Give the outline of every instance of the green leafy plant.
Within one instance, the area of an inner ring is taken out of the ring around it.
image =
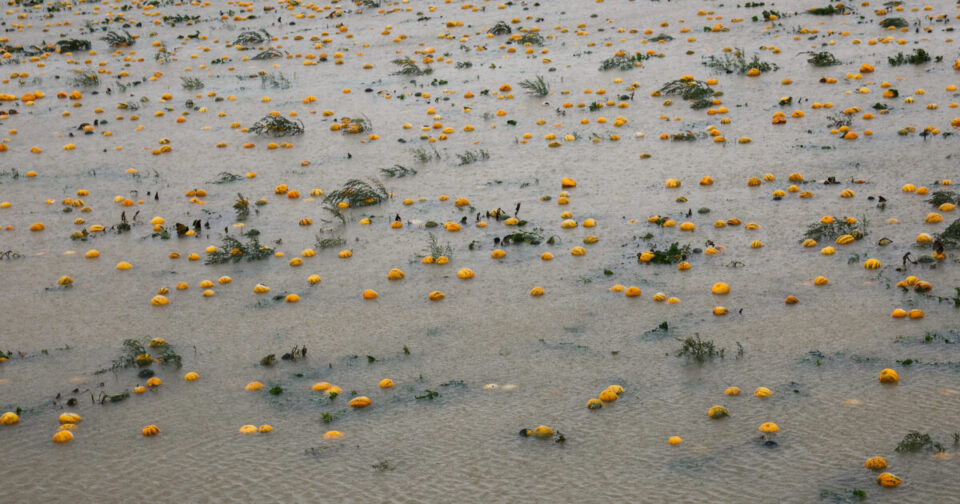
[[[238,262],[245,258],[248,261],[253,261],[265,259],[272,256],[274,252],[272,248],[261,244],[258,239],[259,231],[252,229],[245,234],[247,241],[243,242],[231,236],[225,236],[220,247],[214,252],[208,255],[205,264],[209,265],[218,264],[224,264],[230,262]]]
[[[61,39],[56,44],[57,48],[62,52],[84,51],[91,49],[91,42],[87,40],[77,39]]]
[[[712,340],[702,340],[697,333],[694,337],[689,337],[681,341],[681,348],[676,352],[676,357],[682,357],[691,358],[702,364],[706,361],[714,359],[715,357],[724,358],[725,349],[717,347]]]
[[[433,233],[429,233],[427,246],[426,255],[431,257],[435,260],[442,256],[446,256],[448,258],[452,258],[452,248],[449,242],[441,245]]]
[[[828,51],[821,51],[817,52],[811,51],[807,51],[800,54],[806,54],[810,56],[807,60],[811,65],[819,67],[839,65],[843,63],[832,54]]]
[[[100,79],[97,73],[91,70],[85,70],[74,77],[73,82],[76,87],[98,87],[100,84]]]
[[[394,75],[418,76],[429,75],[434,71],[429,67],[420,68],[413,60],[405,59],[398,59],[393,61],[394,64],[400,66],[400,69]]]
[[[654,264],[675,264],[684,260],[691,252],[691,247],[688,243],[682,246],[677,242],[673,242],[666,250],[657,250],[655,244],[651,251],[654,255],[650,262]],[[642,253],[638,253],[638,262]]]
[[[379,170],[384,176],[389,177],[404,178],[402,177],[417,175],[417,170],[410,168],[408,168],[398,164],[396,164],[390,168],[383,168]]]
[[[196,90],[204,88],[204,84],[199,78],[187,77],[181,77],[182,85],[183,89],[188,90]]]
[[[894,57],[888,57],[888,61],[891,66],[900,66],[904,64],[911,64],[916,65],[930,62],[932,58],[923,48],[916,48],[914,52],[905,56],[901,51]]]
[[[731,73],[746,74],[752,69],[756,69],[762,72],[769,72],[778,70],[779,68],[776,64],[767,62],[760,60],[758,55],[754,55],[751,59],[748,60],[743,49],[737,48],[730,54],[725,54],[720,57],[711,55],[703,61],[704,65],[710,68],[723,71],[729,74]]]
[[[379,204],[388,197],[388,192],[381,182],[372,178],[367,182],[357,179],[351,179],[344,183],[342,187],[327,194],[324,201],[335,206],[339,203],[344,201],[348,203],[350,207],[361,207],[375,205]]]
[[[266,115],[255,123],[249,130],[258,135],[264,135],[274,137],[279,137],[301,135],[306,131],[301,120],[292,121],[280,115]]]
[[[487,34],[488,33],[495,35],[500,35],[511,34],[512,30],[510,25],[503,21],[499,21],[494,26],[487,30]]]
[[[836,4],[829,4],[825,7],[811,8],[807,11],[810,14],[824,16],[841,15],[853,12],[850,8],[841,3]]]
[[[678,96],[683,99],[691,102],[691,107],[695,109],[706,108],[712,104],[712,97],[715,96],[715,91],[708,85],[704,82],[690,79],[682,79],[667,82],[659,89],[660,93],[666,96]],[[692,139],[696,139],[694,134]]]
[[[899,28],[903,28],[909,26],[908,22],[903,18],[896,17],[894,18],[888,18],[884,19],[880,22],[880,26],[884,28],[888,28],[892,27]]]
[[[239,46],[244,50],[250,49],[256,46],[258,46],[270,40],[270,34],[265,30],[261,29],[254,31],[243,31],[238,36],[231,44],[233,46]]]
[[[125,29],[122,34],[114,31],[109,31],[101,40],[105,41],[113,47],[129,47],[135,45],[135,38],[128,32]]]
[[[272,59],[283,58],[285,53],[283,51],[276,49],[268,49],[261,52],[250,58],[252,60],[259,61]]]
[[[531,80],[531,79],[524,80],[519,83],[520,87],[526,89],[528,93],[536,96],[543,97],[549,95],[549,85],[545,82],[543,77],[538,75],[535,79]]]
[[[249,217],[250,213],[250,202],[240,193],[237,194],[237,199],[233,205],[233,207],[236,213],[236,217],[237,221],[244,221]]]
[[[960,219],[957,219],[952,223],[942,232],[935,235],[936,240],[940,242],[945,248],[955,249],[960,247]]]
[[[922,433],[915,430],[911,430],[904,437],[897,446],[895,451],[899,453],[904,452],[917,452],[923,450],[934,450],[938,452],[946,451],[940,443],[934,441],[928,433]]]
[[[276,89],[289,89],[292,85],[289,79],[281,72],[266,74],[268,73],[260,74],[261,83],[261,87],[266,88],[268,87]]]
[[[462,154],[456,154],[459,161],[457,166],[465,166],[480,161],[485,161],[490,158],[489,153],[483,149],[475,151],[466,151]]]

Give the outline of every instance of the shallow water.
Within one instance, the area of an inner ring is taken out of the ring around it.
[[[303,6],[282,14],[297,24],[280,27],[267,19],[238,22],[213,19],[230,6],[182,7],[203,20],[195,26],[155,26],[137,9],[126,15],[144,22],[130,68],[103,41],[81,32],[83,21],[103,18],[86,5],[64,26],[42,33],[37,13],[25,20],[35,28],[3,34],[21,45],[68,36],[95,40],[92,64],[74,65],[55,53],[43,63],[3,64],[1,73],[29,72],[24,87],[11,77],[0,91],[18,95],[38,88],[48,95],[31,106],[6,102],[20,113],[2,121],[9,151],[1,152],[0,217],[0,249],[18,251],[22,258],[0,261],[0,351],[25,353],[0,364],[0,411],[24,408],[19,425],[0,428],[0,439],[10,457],[0,470],[5,495],[23,501],[117,502],[135,483],[139,497],[165,502],[282,501],[415,502],[444,501],[816,502],[822,491],[866,490],[870,502],[951,502],[958,493],[957,414],[960,410],[960,352],[955,344],[921,342],[926,331],[960,339],[957,308],[895,287],[910,273],[933,284],[931,295],[949,297],[960,281],[954,250],[944,261],[897,271],[904,254],[930,255],[913,241],[919,232],[940,233],[957,218],[953,210],[938,224],[927,224],[928,196],[900,192],[901,185],[960,179],[955,136],[897,135],[907,125],[951,131],[955,44],[939,22],[926,35],[880,30],[872,7],[856,7],[866,17],[790,15],[765,32],[757,10],[713,3],[609,1],[518,5],[472,13],[457,4],[411,2],[409,13],[350,12],[337,19],[293,19]],[[133,369],[94,374],[118,356],[124,338],[165,338],[184,357],[182,370],[153,364],[164,386],[116,404],[92,405],[86,391],[116,393],[143,383]],[[310,189],[337,190],[347,179],[371,177],[395,163],[418,169],[416,177],[380,178],[394,196],[381,205],[345,211],[346,225],[332,219]],[[301,59],[241,62],[242,53],[224,45],[243,30],[266,27],[290,53],[344,52],[344,65],[301,66]],[[212,266],[185,257],[221,243],[225,226],[232,237],[253,227],[286,258]],[[828,257],[798,245],[806,228],[825,215],[868,220],[868,236]],[[708,116],[675,98],[669,108],[649,93],[684,74],[717,79],[727,115]],[[111,75],[76,108],[56,97],[72,70],[102,62],[137,79],[162,71],[164,76],[118,93]],[[490,259],[494,239],[513,230],[491,218],[487,228],[474,228],[475,213],[500,207],[511,213],[518,201],[522,218],[558,243],[508,245],[505,259]],[[509,54],[481,33],[498,21],[529,15],[546,36],[547,55]],[[299,113],[307,134],[285,138],[294,148],[266,150],[268,140],[229,127],[234,120],[246,127],[273,110]],[[700,62],[725,46],[741,47],[782,68],[757,78],[713,73]],[[691,270],[637,262],[637,253],[676,241],[704,249],[707,240],[726,247],[718,256],[690,255]],[[433,74],[415,79],[394,75],[397,50],[410,57],[421,43],[473,68],[433,63]],[[889,103],[890,113],[853,121],[856,142],[830,135],[826,119],[856,105],[868,113],[875,102]],[[598,72],[599,62],[619,49],[635,51],[653,47],[667,55],[634,70]],[[151,239],[151,217],[186,223],[201,218],[212,227],[193,238]],[[726,349],[725,357],[701,365],[675,356],[682,339],[696,335]],[[893,451],[909,430],[928,432],[947,448],[947,457]],[[628,109],[558,109],[563,102],[592,103],[600,87],[613,99],[639,81]],[[376,142],[328,131],[333,119],[364,114],[373,123]],[[352,259],[327,248],[293,268],[287,261],[313,245],[319,232],[346,238]],[[68,236],[91,224],[116,225],[122,211],[141,214],[130,233],[107,232],[81,242]],[[862,461],[879,454],[904,484],[883,490]],[[660,133],[705,132],[711,123],[722,131],[727,143],[660,141]],[[796,54],[830,42],[841,66],[814,69]],[[450,265],[421,265],[430,232],[453,249]],[[921,46],[944,62],[890,67],[886,57]],[[815,197],[770,199],[793,172],[802,173]],[[84,416],[69,445],[51,443],[62,410]],[[237,229],[232,205],[239,194],[269,202]],[[620,399],[597,412],[583,406],[611,383],[626,388]],[[289,90],[262,89],[259,80],[238,77],[281,70],[293,84]],[[308,359],[262,367],[260,358],[306,344]],[[542,99],[525,95],[518,82],[540,74],[555,93]],[[457,129],[447,140],[429,144],[416,129],[439,122]],[[564,433],[564,444],[517,436],[542,423]],[[650,214],[696,223],[693,234],[646,223]],[[91,213],[64,213],[59,202],[82,188]],[[562,211],[599,221],[596,228],[560,229]],[[156,64],[152,40],[179,48],[178,61]],[[344,393],[332,401],[309,389],[317,380],[339,385]],[[758,425],[778,423],[777,448],[762,447]],[[465,217],[468,224],[457,234],[421,225]],[[458,167],[456,153],[487,150],[490,160]],[[421,164],[410,153],[414,147],[436,148],[443,160]],[[556,205],[562,176],[577,179],[567,206]],[[174,123],[188,97],[210,110]],[[450,101],[386,98],[380,93],[426,92]],[[641,45],[647,28],[676,37],[670,43]],[[242,424],[271,424],[275,432],[251,436],[236,433]],[[181,75],[204,80],[203,98],[180,87]],[[887,366],[900,372],[900,384],[882,387],[876,377]],[[890,319],[894,308],[925,310],[923,320]],[[510,82],[515,98],[500,100],[480,94]],[[554,149],[542,138],[551,132],[581,137]],[[374,401],[367,409],[346,411],[353,391]],[[581,258],[568,253],[589,234],[600,237]],[[258,176],[226,184],[212,184],[222,171]],[[732,416],[715,422],[705,414],[713,404],[725,404]],[[204,299],[200,281],[233,277]],[[608,291],[614,283],[643,289],[639,299]],[[96,118],[110,121],[85,137],[75,127]],[[436,38],[450,20],[464,21],[450,41]],[[877,68],[859,80],[842,78],[864,62]],[[116,110],[117,102],[150,98],[137,112]],[[761,227],[713,227],[714,220],[732,218]],[[209,38],[179,46],[176,37],[198,30]],[[190,204],[184,192],[205,188],[205,206]],[[150,298],[169,287],[170,306],[151,307]],[[301,191],[297,201],[273,193],[279,183]],[[881,81],[893,82],[901,98],[882,99]],[[308,39],[324,31],[334,40],[318,50]],[[912,21],[926,14],[910,2],[900,15]],[[151,423],[161,428],[159,437],[143,439],[138,430]],[[807,2],[777,2],[780,12],[807,9]],[[145,202],[125,209],[112,201],[116,194]],[[904,45],[867,43],[892,34],[909,42]],[[748,188],[746,180],[768,173],[777,180]],[[651,301],[656,291],[679,298],[679,305]],[[725,297],[709,293],[718,280],[732,287]],[[301,296],[295,305],[271,299],[287,292]],[[788,124],[771,127],[771,115],[783,110]],[[386,280],[390,268],[404,269],[405,280]],[[935,5],[932,14],[957,15],[950,5]],[[767,400],[751,395],[761,385],[774,390]],[[173,152],[150,155],[166,137]],[[387,226],[397,213],[407,225],[398,231]],[[867,257],[881,260],[881,270],[863,269]],[[477,273],[472,281],[456,278],[463,266]],[[262,392],[243,391],[253,379],[265,383]],[[321,437],[334,428],[346,436],[334,442]],[[468,198],[475,210],[454,207],[458,197]],[[363,301],[363,289],[376,289],[379,300]],[[332,33],[341,21],[356,38]],[[667,177],[683,181],[680,189],[663,188]],[[738,398],[723,395],[730,385],[744,389]],[[798,27],[820,30],[794,41]],[[253,294],[257,282],[272,287],[270,294]],[[63,274],[75,280],[69,289],[56,285]],[[397,383],[391,390],[376,387],[387,376]],[[717,304],[731,310],[724,318],[711,314]],[[731,31],[703,33],[719,21]],[[199,66],[224,55],[231,64]],[[621,114],[630,122],[619,129],[610,123]],[[437,303],[426,299],[436,289],[447,296]],[[816,110],[800,97],[835,107]],[[527,295],[534,285],[546,289],[542,298]],[[201,374],[195,383],[181,379],[188,370]],[[713,7],[721,21],[696,14]],[[696,184],[706,174],[717,180],[711,187]],[[53,397],[80,399],[71,409]],[[324,279],[312,287],[305,280],[315,272]],[[794,96],[793,106],[777,106],[782,96]],[[885,211],[867,197],[885,196]],[[237,101],[215,102],[208,92]],[[427,199],[405,207],[403,198]],[[46,231],[27,231],[38,220]],[[429,389],[441,396],[418,400]]]

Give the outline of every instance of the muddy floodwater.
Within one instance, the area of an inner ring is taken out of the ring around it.
[[[0,412],[0,502],[497,502],[905,502],[948,503],[960,500],[960,142],[958,7],[947,1],[832,4],[804,1],[750,2],[614,0],[276,2],[14,1],[0,11]],[[871,457],[883,457],[887,468],[864,467]],[[707,416],[713,405],[727,408],[724,419]]]

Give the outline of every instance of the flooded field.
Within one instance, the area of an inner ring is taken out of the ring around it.
[[[0,390],[1,499],[20,502],[118,502],[135,496],[158,502],[956,502],[960,484],[960,164],[960,49],[954,31],[960,11],[952,2],[761,3],[625,0],[513,2],[184,2],[10,1],[0,15]]]

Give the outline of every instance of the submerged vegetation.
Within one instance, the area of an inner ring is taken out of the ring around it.
[[[267,115],[259,120],[250,127],[250,131],[258,135],[262,135],[274,137],[279,137],[301,135],[304,133],[305,129],[302,121],[298,120],[292,121],[280,115]]]
[[[216,264],[224,264],[230,262],[239,262],[244,259],[248,261],[253,261],[265,259],[270,257],[275,253],[273,249],[259,242],[259,231],[254,228],[244,234],[248,241],[243,242],[231,236],[225,236],[220,247],[215,251],[208,255],[205,264],[209,265]]]
[[[760,60],[759,56],[755,55],[748,60],[743,49],[737,48],[730,54],[725,54],[719,57],[712,55],[708,56],[702,63],[707,67],[727,73],[747,74],[752,70],[756,70],[763,73],[779,70],[778,65]]]
[[[326,195],[325,202],[335,205],[346,202],[349,207],[361,207],[381,204],[388,196],[388,192],[381,182],[372,178],[365,181],[358,179],[350,179],[339,189],[332,191]]]

